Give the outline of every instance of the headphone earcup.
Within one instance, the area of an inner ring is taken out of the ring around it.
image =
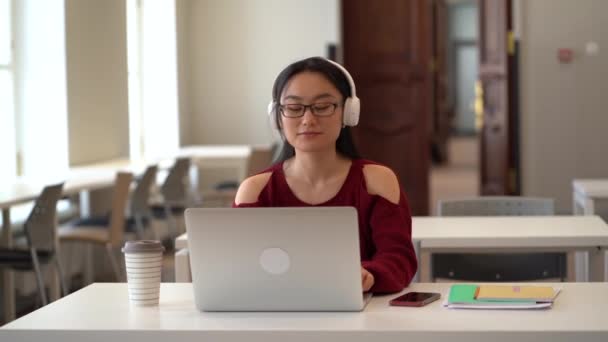
[[[343,124],[346,126],[355,126],[358,124],[360,111],[360,102],[359,98],[355,96],[356,97],[350,97],[345,100],[344,108],[343,113]]]
[[[271,127],[275,130],[278,130],[274,115],[275,106],[275,102],[271,100],[267,107],[267,112]]]

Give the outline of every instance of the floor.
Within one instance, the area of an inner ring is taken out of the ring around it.
[[[438,200],[447,199],[462,198],[478,196],[479,188],[479,174],[478,170],[479,146],[477,137],[451,137],[449,145],[449,157],[450,161],[445,165],[433,167],[431,171],[430,183],[431,215],[435,215]]]

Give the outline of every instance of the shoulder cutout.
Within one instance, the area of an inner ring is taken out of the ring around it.
[[[272,172],[265,172],[267,173],[258,174],[250,177],[244,180],[239,187],[235,198],[235,202],[237,205],[245,203],[255,203],[258,199],[261,192],[268,182]]]
[[[365,179],[368,192],[371,195],[378,195],[397,205],[400,199],[400,189],[398,180],[395,174],[392,170],[385,166],[373,164],[368,164],[363,167],[363,172]]]

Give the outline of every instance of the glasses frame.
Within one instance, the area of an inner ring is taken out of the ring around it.
[[[312,114],[317,117],[327,117],[332,116],[335,112],[339,105],[338,103],[324,102],[320,103],[314,103],[309,105],[299,104],[283,104],[279,105],[279,111],[281,115],[287,118],[298,118],[303,117],[308,108]],[[290,106],[290,105],[294,106],[295,105],[302,106],[303,110],[302,108],[300,115],[295,116],[287,115],[285,113],[286,106]],[[330,114],[326,114],[322,115],[318,114],[314,108],[314,107],[319,105],[329,105],[333,107]]]

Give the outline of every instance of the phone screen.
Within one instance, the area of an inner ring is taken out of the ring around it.
[[[420,292],[410,292],[403,295],[393,299],[389,303],[390,305],[401,306],[423,306],[436,300],[440,298],[440,293]]]
[[[394,299],[393,298],[394,301],[407,302],[421,302],[427,300],[432,297],[436,295],[435,293],[419,292],[410,292],[401,296]]]

